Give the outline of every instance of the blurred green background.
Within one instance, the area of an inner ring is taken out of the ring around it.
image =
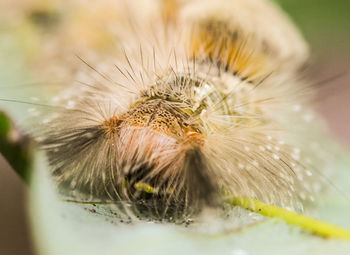
[[[316,81],[321,81],[333,76],[338,76],[338,79],[333,79],[326,85],[319,89],[319,94],[320,102],[318,105],[318,111],[325,117],[332,132],[344,143],[350,144],[350,116],[348,112],[350,108],[350,76],[349,72],[350,62],[350,0],[276,0],[281,6],[286,11],[301,30],[306,39],[310,44],[312,55],[311,62],[312,66],[309,76]],[[25,215],[26,189],[19,177],[12,171],[0,155],[0,185],[1,189],[0,196],[0,254],[5,255],[28,255],[33,254]],[[6,12],[6,9],[1,7],[11,5],[12,0],[0,0],[0,19],[2,14]],[[11,57],[11,54],[4,52],[0,52],[0,57]],[[2,59],[2,63],[9,63],[8,59]],[[2,70],[5,74],[8,70]],[[2,39],[0,30],[0,41]],[[0,89],[1,98],[3,95]],[[3,1],[8,2],[3,5]],[[3,64],[2,68],[7,68]]]
[[[326,57],[335,54],[344,57],[344,56],[349,57],[350,53],[350,1],[346,0],[275,0],[290,16],[303,33],[304,36],[311,45],[313,56],[319,56]]]
[[[308,77],[318,85],[317,91],[316,104],[317,109],[324,117],[331,132],[338,137],[338,140],[349,148],[350,146],[350,116],[349,112],[350,106],[350,1],[346,0],[275,0],[288,14],[301,31],[303,35],[310,45],[311,55]]]

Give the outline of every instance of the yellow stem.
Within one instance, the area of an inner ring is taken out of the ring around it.
[[[233,205],[242,207],[247,209],[253,212],[258,213],[262,215],[283,220],[289,224],[295,225],[300,227],[313,233],[319,235],[323,237],[332,238],[344,239],[350,241],[350,233],[349,231],[333,225],[302,215],[298,214],[276,206],[266,204],[258,200],[253,199],[244,197],[239,197],[229,200]]]

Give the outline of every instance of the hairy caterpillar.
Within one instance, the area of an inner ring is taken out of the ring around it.
[[[113,55],[106,54],[102,57],[82,51],[79,55],[87,69],[79,74],[73,65],[68,68],[79,81],[79,86],[74,85],[53,101],[62,108],[49,115],[33,133],[48,156],[53,174],[63,193],[76,197],[84,197],[120,201],[139,202],[157,218],[172,217],[182,217],[198,213],[205,206],[217,207],[222,201],[225,194],[252,197],[269,203],[296,210],[302,210],[303,205],[314,198],[314,192],[320,189],[320,180],[316,177],[327,168],[327,156],[317,143],[317,135],[313,135],[315,117],[309,106],[309,98],[303,90],[304,83],[295,78],[307,57],[307,48],[297,31],[275,7],[266,1],[206,1],[126,1],[119,1],[117,29],[118,45]]]

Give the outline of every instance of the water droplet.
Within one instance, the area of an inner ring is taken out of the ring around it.
[[[309,122],[313,120],[314,116],[312,114],[308,113],[309,114],[305,114],[303,115],[303,119],[307,122]]]
[[[66,109],[73,109],[75,105],[75,102],[71,100],[69,100],[66,106]]]
[[[232,255],[248,255],[248,252],[244,250],[240,249],[236,249],[234,250],[229,254]]]
[[[294,105],[292,109],[294,112],[300,112],[302,108],[302,106],[298,104],[296,105]]]
[[[279,160],[280,158],[277,154],[273,154],[273,158],[276,160]]]
[[[301,150],[298,148],[294,148],[293,151],[294,154],[300,154]]]

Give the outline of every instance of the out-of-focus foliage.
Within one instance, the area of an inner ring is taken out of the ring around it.
[[[336,0],[332,1],[326,0],[275,0],[289,15],[302,31],[305,37],[311,44],[311,48],[315,55],[328,55],[333,54],[350,55],[350,1],[346,0]]]
[[[31,153],[29,140],[21,135],[7,116],[2,112],[0,112],[0,152],[5,158],[13,168],[24,180],[28,180],[29,176],[29,172],[31,159]]]

